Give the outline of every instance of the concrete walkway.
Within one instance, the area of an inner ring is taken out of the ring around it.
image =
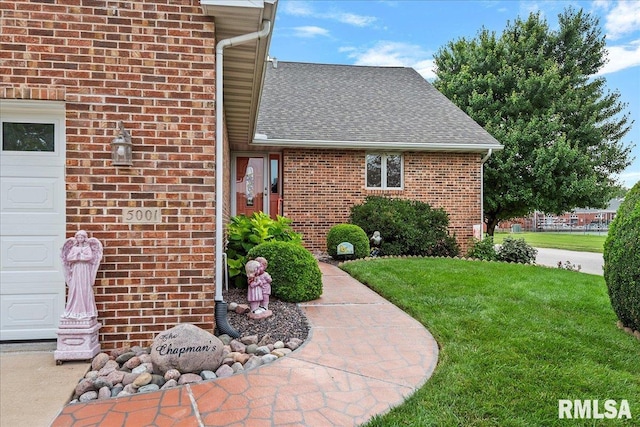
[[[289,355],[269,364],[233,376],[146,394],[65,406],[53,423],[53,427],[102,426],[195,426],[356,426],[402,403],[428,380],[435,369],[438,357],[438,345],[429,332],[418,322],[335,266],[320,263],[323,276],[323,294],[321,298],[301,305],[311,325],[310,335],[303,346]],[[33,404],[23,405],[24,411],[34,411]],[[73,389],[69,388],[56,391],[65,395]],[[36,423],[23,424],[36,427]]]
[[[35,343],[15,345],[11,344],[1,344],[0,349],[0,427],[31,427],[48,426],[53,421],[64,405],[68,402],[79,379],[83,377],[89,368],[90,364],[86,362],[67,362],[62,365],[56,365],[54,358],[55,342],[51,343]]]
[[[603,268],[604,262],[602,253],[579,252],[556,249],[542,248],[536,248],[538,251],[536,259],[536,264],[553,267],[558,267],[558,262],[562,262],[563,265],[568,261],[575,265],[580,265],[581,267],[580,271],[584,273],[599,275],[603,275]]]

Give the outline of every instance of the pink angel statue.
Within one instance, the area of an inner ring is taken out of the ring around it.
[[[93,287],[103,252],[103,246],[97,238],[88,238],[86,231],[80,230],[73,237],[66,240],[61,252],[61,258],[64,268],[65,280],[69,288],[68,295],[68,300],[62,317],[74,319],[88,319],[97,317],[97,309],[94,296]]]

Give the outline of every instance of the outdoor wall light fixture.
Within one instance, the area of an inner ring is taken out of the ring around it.
[[[119,133],[111,142],[112,166],[132,166],[132,149],[131,134],[125,129],[122,120],[118,124]]]

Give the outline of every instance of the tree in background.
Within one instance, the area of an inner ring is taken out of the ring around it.
[[[492,236],[498,221],[525,216],[535,210],[560,214],[578,207],[603,208],[610,199],[616,186],[613,175],[622,171],[631,163],[630,147],[625,147],[621,140],[629,131],[632,123],[618,92],[605,92],[605,78],[593,76],[606,62],[605,40],[597,18],[570,8],[559,15],[559,28],[552,32],[539,13],[532,13],[526,21],[519,19],[508,25],[500,37],[483,28],[474,40],[460,39],[449,43],[435,54],[437,80],[433,85],[502,143],[505,149],[494,153],[484,166],[484,208],[488,234]]]

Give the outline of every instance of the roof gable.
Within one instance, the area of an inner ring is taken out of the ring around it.
[[[268,63],[259,110],[255,143],[277,145],[278,141],[320,142],[325,141],[383,145],[393,148],[401,143],[434,148],[441,145],[469,145],[471,149],[501,148],[499,142],[438,91],[412,68],[335,65],[288,62]]]

